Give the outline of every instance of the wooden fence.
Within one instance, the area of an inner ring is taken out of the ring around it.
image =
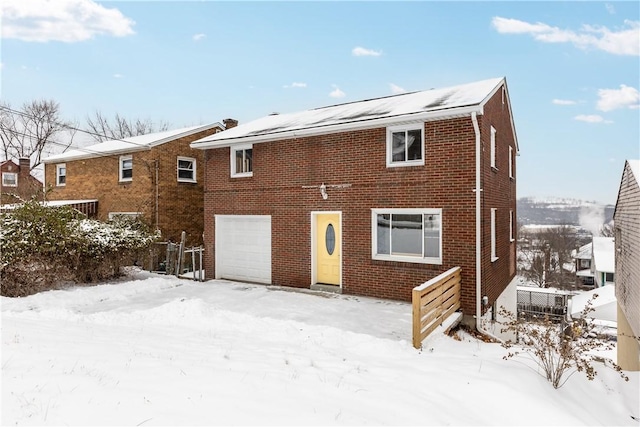
[[[413,331],[413,347],[420,348],[423,340],[436,328],[453,313],[460,308],[461,278],[461,267],[455,267],[416,287],[412,291]]]

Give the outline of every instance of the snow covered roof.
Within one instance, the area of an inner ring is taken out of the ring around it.
[[[227,146],[237,143],[262,142],[384,126],[419,121],[431,120],[446,117],[465,116],[475,112],[482,115],[484,105],[497,90],[504,86],[506,91],[506,81],[503,77],[486,80],[450,87],[396,95],[318,108],[294,113],[270,115],[238,126],[215,135],[208,136],[192,143],[191,147],[203,149]]]
[[[56,207],[74,205],[93,203],[98,202],[98,199],[83,199],[81,200],[67,200],[45,201],[39,203],[42,205],[48,207]],[[17,209],[19,207],[23,205],[23,203],[16,203],[14,204],[8,204],[2,205],[2,209],[9,210]]]
[[[593,255],[595,270],[600,272],[613,273],[615,272],[615,247],[614,238],[610,237],[593,237]]]
[[[580,247],[574,255],[574,259],[589,259],[589,261],[592,257],[592,243],[588,243]]]
[[[603,321],[613,322],[617,322],[617,301],[615,295],[615,286],[611,285],[598,288],[575,295],[571,298],[570,313],[572,318],[579,318],[587,303],[590,299],[592,302],[592,307],[594,310],[587,314],[587,317]],[[598,295],[594,300],[594,294]]]
[[[173,140],[216,127],[224,130],[224,126],[218,122],[208,124],[194,126],[159,132],[121,139],[107,141],[89,146],[68,151],[64,153],[53,155],[43,159],[43,163],[55,163],[80,159],[98,157],[106,155],[123,154],[132,152],[148,150],[151,148]]]

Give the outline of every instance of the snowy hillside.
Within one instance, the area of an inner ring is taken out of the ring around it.
[[[614,205],[606,205],[593,202],[564,198],[537,198],[525,197],[517,200],[517,211],[518,221],[523,225],[538,224],[545,225],[566,224],[570,225],[581,226],[590,231],[606,223],[609,223],[613,218]]]

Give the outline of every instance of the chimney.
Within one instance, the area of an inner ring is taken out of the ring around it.
[[[26,157],[28,158],[20,158],[19,161],[19,170],[20,174],[29,174],[30,172],[30,158]]]
[[[234,119],[228,118],[223,120],[223,123],[225,127],[225,129],[229,129],[237,126],[238,125],[238,121]]]

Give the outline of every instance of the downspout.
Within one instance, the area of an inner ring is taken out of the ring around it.
[[[471,114],[475,135],[476,159],[476,181],[474,190],[476,199],[476,313],[475,317],[476,321],[476,328],[478,332],[487,335],[496,340],[501,341],[501,339],[483,329],[481,320],[482,314],[481,303],[482,297],[481,254],[481,192],[483,191],[481,187],[481,144],[480,131],[475,110]]]
[[[155,224],[156,232],[159,228],[159,173],[159,161],[157,158],[155,161]]]

